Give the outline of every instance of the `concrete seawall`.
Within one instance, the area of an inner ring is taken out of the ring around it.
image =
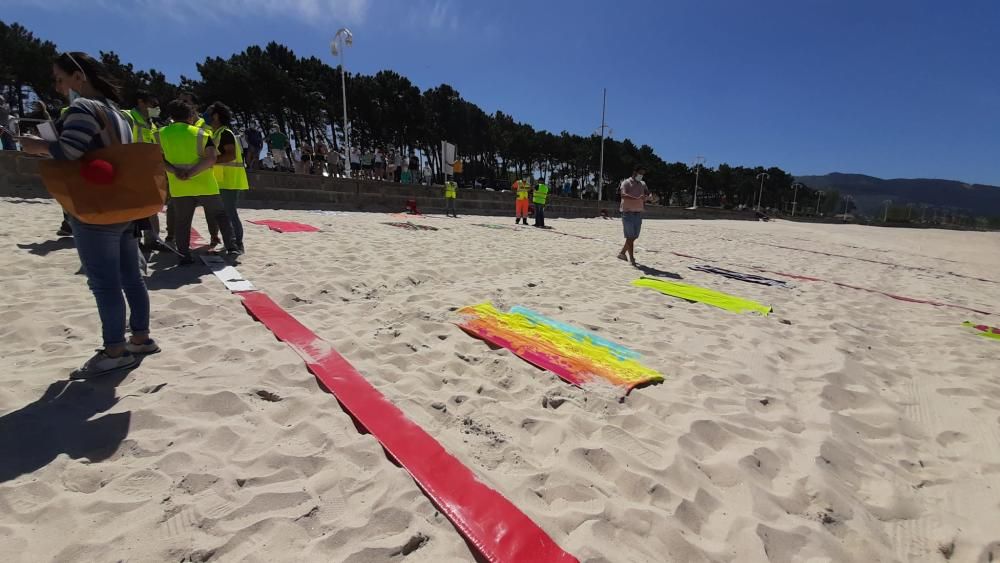
[[[421,212],[440,213],[444,211],[443,187],[411,185],[274,172],[251,172],[249,176],[251,189],[241,203],[242,208],[317,209],[372,212],[403,211],[408,200],[415,200]],[[38,173],[38,158],[11,151],[0,151],[0,197],[49,198]],[[510,192],[494,192],[483,190],[459,189],[457,206],[459,214],[473,215],[512,216],[514,209],[514,194]],[[583,218],[599,216],[602,208],[612,215],[616,214],[618,202],[606,201],[600,207],[596,201],[551,196],[545,215],[550,218]],[[723,219],[754,220],[753,213],[707,208],[693,210],[671,207],[647,206],[646,218],[679,219]]]

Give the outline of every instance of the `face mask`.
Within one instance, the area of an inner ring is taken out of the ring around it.
[[[67,97],[68,101],[71,105],[76,99],[78,99],[82,97],[79,93],[72,89],[69,89]]]
[[[643,179],[643,174],[637,174],[635,177],[636,180],[641,182]]]
[[[150,118],[158,118],[160,115],[160,108],[158,107],[150,107],[152,108],[148,108],[148,114]]]

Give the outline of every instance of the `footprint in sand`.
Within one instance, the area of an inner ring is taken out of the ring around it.
[[[165,475],[156,471],[146,469],[135,472],[121,479],[113,480],[109,485],[109,490],[116,491],[128,497],[145,498],[151,498],[162,492],[166,491],[169,487],[171,481]]]
[[[955,431],[946,431],[939,434],[936,439],[939,444],[943,447],[948,447],[956,443],[963,443],[968,441],[968,436],[963,433]]]
[[[199,521],[192,507],[188,506],[183,508],[175,507],[166,513],[167,518],[157,532],[162,541],[183,536],[187,537],[192,535],[192,531]]]
[[[601,430],[607,442],[623,448],[628,453],[636,457],[648,465],[656,467],[662,463],[661,456],[651,449],[647,447],[638,440],[620,428],[612,426],[606,426]]]
[[[200,515],[207,519],[217,520],[232,512],[238,505],[233,501],[225,499],[213,493],[208,496],[206,500],[199,501],[196,507]]]

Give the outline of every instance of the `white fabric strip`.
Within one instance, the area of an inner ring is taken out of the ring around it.
[[[250,281],[245,279],[242,275],[236,268],[225,263],[224,259],[220,256],[216,255],[201,255],[201,259],[223,283],[231,292],[252,291],[256,289]]]

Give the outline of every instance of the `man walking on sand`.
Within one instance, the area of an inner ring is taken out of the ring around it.
[[[621,201],[620,212],[621,210],[625,242],[624,246],[617,257],[622,260],[627,260],[635,267],[634,244],[640,235],[645,201],[650,197],[650,193],[643,179],[646,169],[637,165],[634,169],[632,176],[622,181],[619,190]]]

